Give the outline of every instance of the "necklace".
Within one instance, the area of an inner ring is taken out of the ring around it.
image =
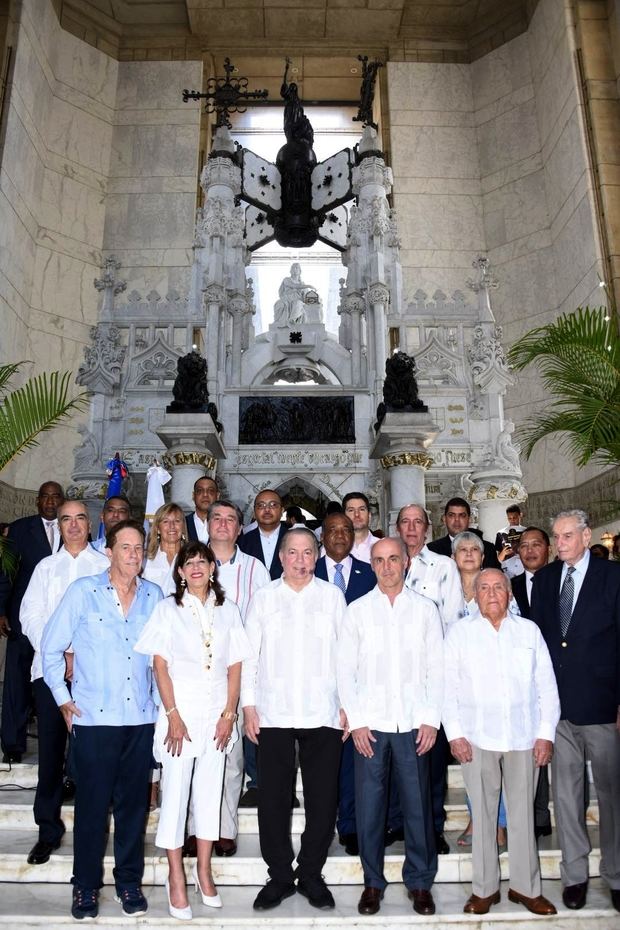
[[[204,651],[205,670],[210,670],[212,658],[213,625],[216,605],[215,603],[216,599],[215,592],[209,591],[206,602],[204,605],[204,611],[199,611],[194,602],[195,596],[188,593],[184,601],[189,607],[191,612],[199,627]]]

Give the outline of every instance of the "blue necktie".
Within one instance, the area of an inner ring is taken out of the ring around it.
[[[343,572],[343,565],[338,562],[335,566],[335,572],[334,583],[339,587],[343,594],[347,593],[346,592],[346,586],[344,577]]]

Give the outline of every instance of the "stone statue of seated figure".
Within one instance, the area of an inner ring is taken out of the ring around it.
[[[323,322],[321,301],[317,292],[313,287],[306,284],[301,280],[301,269],[299,263],[292,263],[290,270],[290,275],[284,278],[279,287],[279,297],[274,306],[274,319],[276,326],[289,327],[288,326]]]

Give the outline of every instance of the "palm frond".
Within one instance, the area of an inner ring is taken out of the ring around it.
[[[537,443],[553,433],[561,433],[560,444],[580,467],[594,458],[605,464],[620,462],[620,340],[615,326],[610,325],[606,309],[585,307],[561,317],[553,323],[528,332],[513,346],[508,355],[509,363],[519,371],[531,364],[536,364],[546,391],[551,399],[551,411],[533,416],[518,431],[518,437],[523,443],[525,456],[529,457]]]
[[[0,534],[0,566],[3,572],[12,580],[17,570],[19,560],[14,551],[8,539]]]
[[[11,460],[26,449],[38,444],[37,437],[40,433],[49,430],[74,412],[83,408],[87,402],[88,394],[84,392],[73,398],[69,398],[69,391],[71,372],[53,372],[49,375],[45,372],[32,378],[19,388],[7,394],[0,407],[0,471],[4,468]]]
[[[18,371],[23,362],[15,363],[4,365],[0,365],[0,390],[2,390],[9,381],[12,376]]]

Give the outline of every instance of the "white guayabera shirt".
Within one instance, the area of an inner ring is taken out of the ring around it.
[[[439,728],[443,695],[443,635],[438,609],[432,601],[404,587],[391,606],[389,598],[377,587],[348,606],[339,641],[338,656],[338,687],[341,700],[351,729],[366,726],[382,732],[404,732],[416,729],[422,724]]]
[[[41,639],[45,625],[60,602],[70,584],[78,578],[99,574],[110,566],[109,558],[88,544],[75,558],[64,548],[40,561],[35,568],[20,607],[20,621],[23,633],[28,637],[34,650],[31,674],[32,681],[42,677],[43,671],[40,650]]]
[[[433,552],[425,545],[411,561],[404,581],[408,588],[432,600],[438,608],[444,630],[463,615],[464,603],[459,572],[455,562],[450,558]]]
[[[245,628],[255,656],[243,663],[241,689],[241,706],[256,706],[261,727],[295,728],[315,728],[323,726],[340,729],[339,712],[340,708],[336,680],[337,642],[346,607],[343,593],[334,585],[314,577],[301,591],[296,592],[282,578],[270,582],[253,595],[246,617]]]
[[[509,611],[497,632],[488,619],[477,611],[450,627],[444,644],[446,689],[443,716],[443,724],[449,741],[463,737],[478,748],[501,752],[532,749],[537,738],[553,741],[560,714],[559,698],[551,660],[541,632],[536,624]]]

